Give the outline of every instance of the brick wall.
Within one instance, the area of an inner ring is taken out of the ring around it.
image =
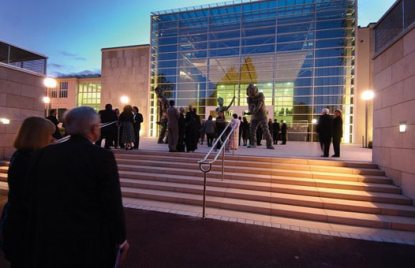
[[[0,123],[0,159],[9,159],[14,150],[12,146],[15,136],[23,120],[30,116],[44,116],[44,105],[41,100],[41,99],[45,92],[45,89],[43,85],[44,76],[2,64],[0,64],[0,118],[7,118],[11,120],[9,125],[4,125]]]
[[[374,104],[374,138],[373,161],[386,171],[387,175],[394,179],[395,183],[401,186],[405,195],[415,199],[415,29],[412,29],[402,38],[374,59],[374,86],[376,93]],[[406,133],[399,133],[399,126],[400,122],[407,122],[408,126]]]

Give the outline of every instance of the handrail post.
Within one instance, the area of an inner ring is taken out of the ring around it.
[[[199,166],[200,170],[204,173],[203,188],[203,203],[202,214],[202,218],[205,219],[206,213],[206,196],[207,178],[207,173],[211,170],[212,166],[212,163],[208,162],[208,163],[203,162],[199,162]],[[203,165],[208,165],[208,167],[206,168],[203,167]]]
[[[225,157],[225,153],[226,143],[222,149],[222,182],[224,179],[224,173],[225,165],[224,167]]]

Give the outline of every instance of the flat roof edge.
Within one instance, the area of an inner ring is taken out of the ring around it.
[[[0,40],[0,43],[3,43],[10,46],[20,49],[33,54],[37,55],[41,57],[45,57],[43,58],[48,59],[48,56],[45,55],[40,53],[29,50],[15,45],[4,41],[2,40]]]
[[[150,44],[142,44],[138,45],[134,45],[126,46],[110,47],[106,48],[101,48],[101,51],[107,50],[111,50],[126,49],[133,48],[146,47],[150,47]]]
[[[0,66],[2,67],[6,67],[6,68],[14,70],[23,72],[28,74],[35,75],[41,77],[46,77],[46,75],[32,71],[18,67],[11,65],[0,62]]]

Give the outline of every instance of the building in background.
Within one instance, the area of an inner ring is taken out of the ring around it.
[[[129,104],[133,106],[137,106],[144,117],[144,122],[141,129],[141,135],[147,135],[149,118],[149,98],[148,100],[149,92],[150,74],[149,63],[150,45],[136,45],[132,46],[107,48],[102,49],[102,87],[101,108],[104,108],[106,103],[111,103],[114,108],[118,108],[122,111],[124,105]]]
[[[307,141],[315,140],[312,134],[314,130],[313,119],[317,119],[322,108],[342,109],[344,114],[344,142],[354,142],[355,51],[356,17],[356,0],[308,0],[286,1],[265,0],[242,3],[220,4],[161,12],[154,12],[151,17],[151,73],[150,112],[151,119],[150,134],[154,137],[157,133],[157,101],[154,92],[156,86],[164,88],[167,98],[176,100],[177,106],[193,105],[203,117],[209,116],[215,109],[218,97],[225,98],[225,104],[230,103],[232,98],[237,98],[231,111],[240,114],[247,110],[246,97],[246,89],[249,83],[255,83],[266,97],[266,103],[270,110],[270,117],[287,122],[289,127],[288,134],[290,140]]]
[[[14,151],[12,145],[19,128],[25,118],[32,116],[43,116],[45,107],[42,101],[46,89],[43,84],[46,71],[47,61],[47,57],[43,55],[20,48],[4,42],[0,42],[0,159],[9,158]]]
[[[374,129],[373,150],[373,161],[380,166],[395,183],[401,186],[404,194],[415,200],[415,115],[414,111],[415,103],[415,0],[398,0],[380,20],[374,28],[374,44],[372,52],[374,61],[373,68],[374,79],[373,83],[375,91],[373,125]]]
[[[64,113],[69,109],[81,106],[90,106],[98,111],[101,106],[101,75],[97,74],[96,75],[64,76],[57,78],[57,87],[49,90],[49,96],[51,100],[50,109],[57,111],[58,119],[62,121]]]

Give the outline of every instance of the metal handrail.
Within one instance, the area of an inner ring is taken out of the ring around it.
[[[227,136],[225,140],[223,141],[221,146],[217,152],[214,158],[210,160],[208,159],[212,152],[216,147],[218,143],[225,134],[227,130],[231,127],[231,123],[229,123],[216,140],[212,146],[212,147],[206,155],[202,160],[198,161],[199,167],[200,169],[203,173],[204,178],[203,183],[203,206],[202,217],[205,218],[206,202],[206,193],[207,173],[209,173],[210,172],[212,168],[212,164],[217,161],[220,154],[222,153],[222,181],[224,178],[224,172],[225,152],[225,148],[231,136],[235,130],[238,125],[232,127]]]
[[[69,140],[71,136],[72,135],[69,135],[64,137],[60,139],[59,139],[54,142],[56,144],[65,142]],[[100,126],[101,129],[109,126],[118,122],[119,121],[112,121],[114,122],[105,123],[101,123]]]

